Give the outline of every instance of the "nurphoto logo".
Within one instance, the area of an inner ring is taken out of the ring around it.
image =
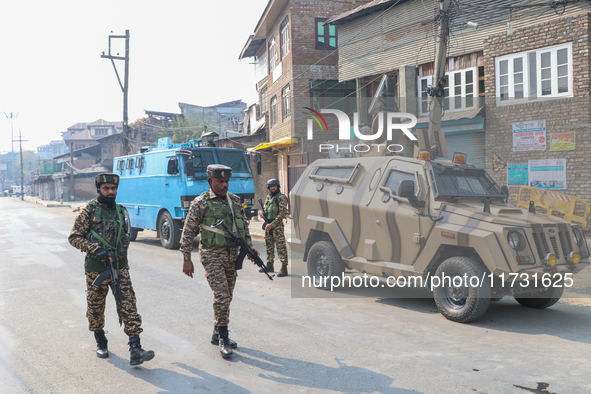
[[[353,112],[353,123],[352,128],[349,116],[344,111],[333,109],[321,109],[320,112],[308,107],[303,108],[309,111],[307,114],[312,118],[307,121],[307,140],[313,140],[313,134],[314,120],[317,123],[321,131],[328,130],[328,126],[323,114],[332,114],[336,116],[338,121],[338,139],[341,141],[352,140],[352,130],[355,138],[364,141],[375,141],[382,137],[385,130],[387,140],[391,142],[394,130],[400,130],[412,141],[418,140],[409,129],[413,128],[417,123],[417,118],[412,114],[408,113],[386,112],[381,112],[377,114],[378,127],[374,134],[365,134],[360,132],[359,125],[359,116],[357,112]],[[399,144],[368,144],[364,143],[346,146],[326,143],[327,144],[319,144],[319,152],[331,150],[342,151],[368,152],[374,146],[380,151],[380,147],[384,147],[390,152],[398,153],[403,150],[403,146]],[[402,123],[402,119],[408,119],[411,121]]]

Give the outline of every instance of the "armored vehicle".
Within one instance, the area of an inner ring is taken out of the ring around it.
[[[486,171],[465,163],[466,155],[456,154],[453,160],[433,160],[388,156],[317,160],[308,167],[292,190],[290,196],[294,236],[288,241],[292,250],[304,254],[309,276],[318,279],[344,275],[345,269],[360,271],[379,278],[418,277],[432,292],[439,311],[451,321],[466,322],[482,317],[492,300],[512,295],[523,306],[541,309],[555,304],[561,297],[565,288],[573,285],[573,276],[589,264],[589,250],[581,226],[572,224],[557,217],[536,213],[532,203],[529,210],[507,205],[508,190],[506,186],[499,187]]]

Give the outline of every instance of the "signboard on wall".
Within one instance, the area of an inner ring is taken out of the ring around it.
[[[566,159],[549,159],[545,160],[528,160],[529,169],[528,174],[529,186],[535,187],[548,190],[555,190],[566,189]]]
[[[528,163],[507,163],[507,174],[508,186],[528,186]]]
[[[576,146],[575,137],[575,132],[574,131],[570,132],[551,133],[551,142],[550,140],[551,150],[553,151],[574,150]]]
[[[512,127],[513,133],[513,151],[516,152],[523,151],[546,150],[546,120],[537,120],[535,121],[530,121],[513,123]]]

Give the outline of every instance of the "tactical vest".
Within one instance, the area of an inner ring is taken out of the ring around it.
[[[123,230],[124,207],[118,204],[114,210],[110,210],[104,209],[97,201],[91,201],[88,205],[89,207],[94,209],[94,216],[91,218],[92,222],[100,222],[101,226],[101,232],[96,232],[91,228],[86,237],[90,242],[98,244],[108,252],[115,252],[118,269],[123,267],[119,262],[127,258],[121,246],[121,237]],[[108,223],[113,223],[117,235],[112,245],[105,240],[105,228]],[[86,259],[86,264],[90,266],[104,265],[104,263],[98,261],[92,256],[88,255]]]
[[[209,192],[205,192],[200,195],[206,201],[208,208],[207,214],[203,218],[201,229],[201,241],[203,245],[210,247],[215,247],[224,248],[233,241],[230,238],[226,237],[219,232],[215,232],[207,229],[212,225],[223,218],[225,226],[232,231],[232,224],[235,218],[236,230],[239,236],[244,237],[246,225],[240,212],[240,206],[236,201],[234,195],[228,192],[232,207],[221,203],[219,199],[212,199]],[[233,218],[231,209],[233,209],[234,216]]]
[[[275,219],[279,214],[279,209],[278,198],[283,195],[281,194],[283,193],[279,193],[273,197],[267,196],[265,203],[264,210],[267,214],[267,217],[270,222],[274,221]]]

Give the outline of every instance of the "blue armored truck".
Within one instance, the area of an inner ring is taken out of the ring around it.
[[[163,246],[168,249],[175,249],[179,247],[182,227],[192,200],[205,191],[209,190],[206,171],[207,166],[211,164],[223,164],[229,166],[234,170],[229,185],[229,191],[241,198],[248,220],[258,213],[253,207],[255,190],[249,165],[244,150],[228,148],[206,147],[202,146],[201,140],[192,140],[186,144],[173,144],[168,137],[159,139],[155,146],[143,148],[136,154],[114,158],[113,172],[120,176],[117,201],[127,208],[127,218],[130,240],[135,240],[139,231],[146,229],[155,230]]]

